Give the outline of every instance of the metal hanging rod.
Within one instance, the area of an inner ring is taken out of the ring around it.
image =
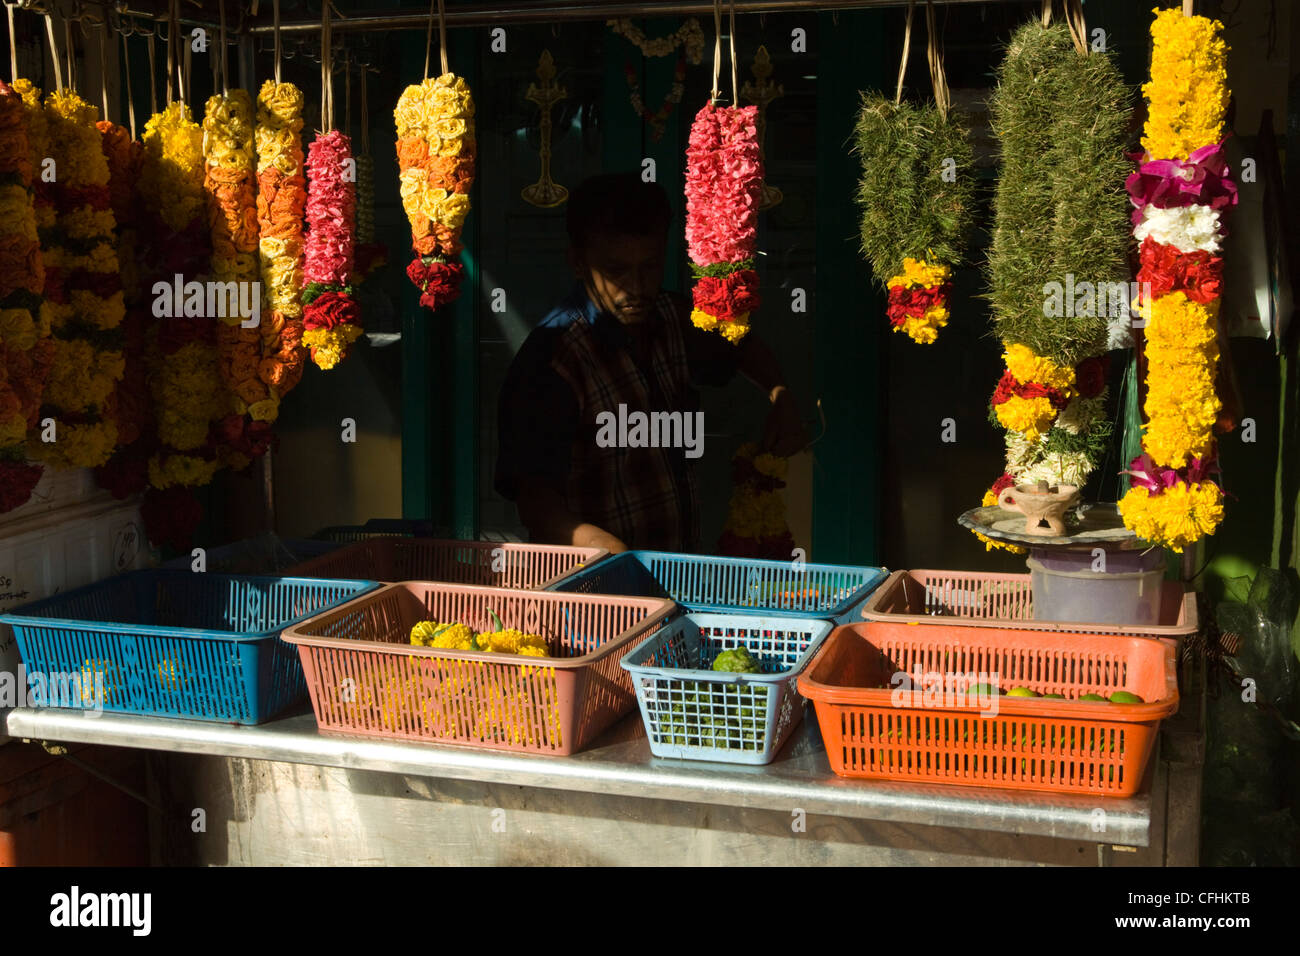
[[[700,15],[713,14],[714,0],[666,0],[662,2],[625,2],[609,0],[590,0],[585,2],[535,4],[485,3],[465,3],[447,7],[446,20],[450,28],[501,24],[552,23],[562,21],[588,21],[630,17]],[[806,12],[905,7],[909,0],[735,0],[736,14]],[[332,32],[351,32],[427,28],[429,13],[415,14],[405,9],[349,17],[332,21]],[[280,24],[281,33],[318,32],[319,20]],[[974,5],[989,0],[936,0],[939,6]],[[256,34],[271,33],[274,29],[269,23],[246,27],[247,32]]]

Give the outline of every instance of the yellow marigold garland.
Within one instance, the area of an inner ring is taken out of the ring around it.
[[[1222,141],[1224,120],[1229,100],[1226,69],[1227,47],[1221,36],[1221,24],[1204,17],[1186,17],[1176,8],[1153,11],[1155,18],[1151,28],[1152,39],[1151,78],[1141,89],[1149,104],[1142,145],[1152,158],[1186,160],[1196,149]]]
[[[951,267],[908,257],[903,260],[903,272],[887,280],[889,303],[887,313],[890,324],[895,332],[904,332],[918,344],[930,344],[937,340],[938,330],[946,326],[950,313],[948,306],[951,292]]]
[[[54,270],[58,282],[47,285],[47,293],[56,301],[50,315],[56,338],[54,362],[46,392],[46,414],[55,420],[55,442],[30,441],[32,453],[57,468],[95,467],[106,464],[119,440],[112,407],[114,388],[123,375],[124,363],[118,330],[125,313],[116,251],[115,221],[109,208],[109,169],[96,125],[97,111],[72,90],[49,93],[44,100],[51,157],[55,160],[58,224],[50,226],[49,242],[45,242],[47,270]],[[65,216],[79,227],[77,235],[60,234]],[[107,215],[93,215],[98,208]]]

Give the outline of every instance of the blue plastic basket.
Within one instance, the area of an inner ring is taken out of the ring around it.
[[[798,570],[792,562],[704,556],[652,551],[626,551],[562,579],[549,589],[569,592],[664,598],[670,598],[690,611],[776,615],[821,619],[843,624],[855,619],[854,609],[888,576],[883,568],[804,563]]]
[[[0,615],[0,623],[12,627],[28,675],[41,674],[47,686],[61,690],[41,703],[78,709],[97,709],[97,691],[101,689],[103,711],[249,724],[260,723],[306,698],[306,687],[297,649],[279,638],[284,628],[378,587],[377,582],[230,575],[173,570],[149,570],[128,573],[26,605]],[[76,693],[67,693],[73,675],[77,678]]]
[[[803,716],[804,699],[797,691],[796,680],[835,625],[823,620],[726,614],[688,613],[679,617],[621,660],[622,666],[630,672],[653,755],[745,764],[769,764]],[[761,665],[763,674],[744,674],[712,671],[712,665],[720,652],[745,646]]]

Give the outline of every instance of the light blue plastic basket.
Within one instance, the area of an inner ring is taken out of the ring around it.
[[[57,692],[33,703],[86,710],[98,708],[96,684],[101,689],[103,711],[249,724],[260,723],[306,698],[307,692],[297,648],[280,639],[282,629],[378,587],[377,582],[231,575],[173,570],[148,570],[127,573],[25,605],[0,615],[0,625],[12,627],[28,675],[36,674]],[[68,694],[74,674],[76,693]]]
[[[796,679],[834,627],[831,622],[809,619],[687,612],[622,659],[622,666],[630,672],[653,755],[657,756],[747,764],[769,764],[803,717],[804,699],[797,691]],[[715,672],[711,668],[720,652],[743,646],[760,662],[763,674]]]
[[[669,598],[692,611],[773,615],[823,619],[845,624],[856,619],[855,609],[885,580],[888,572],[884,568],[806,563],[798,568],[791,562],[704,556],[652,551],[628,551],[611,557],[558,581],[549,589],[579,593]]]

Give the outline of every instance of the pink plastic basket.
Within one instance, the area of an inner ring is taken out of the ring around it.
[[[934,625],[959,625],[1040,631],[1105,634],[1176,639],[1196,633],[1199,625],[1194,592],[1185,592],[1179,582],[1163,581],[1158,625],[1124,626],[1106,623],[1043,621],[1033,619],[1031,575],[936,570],[894,571],[863,605],[862,618],[871,621]]]
[[[387,586],[284,631],[283,639],[298,646],[313,709],[321,732],[561,755],[576,753],[637,704],[630,676],[620,665],[621,657],[658,631],[677,608],[670,600],[531,591],[427,582],[404,582]],[[409,645],[410,628],[421,621],[462,622],[476,631],[494,630],[488,608],[498,614],[504,626],[546,637],[552,658],[437,649]]]
[[[435,581],[507,588],[540,589],[606,557],[609,553],[602,549],[552,545],[425,538],[377,537],[354,543],[296,566],[285,573],[299,577],[377,580],[383,582],[416,581]]]

